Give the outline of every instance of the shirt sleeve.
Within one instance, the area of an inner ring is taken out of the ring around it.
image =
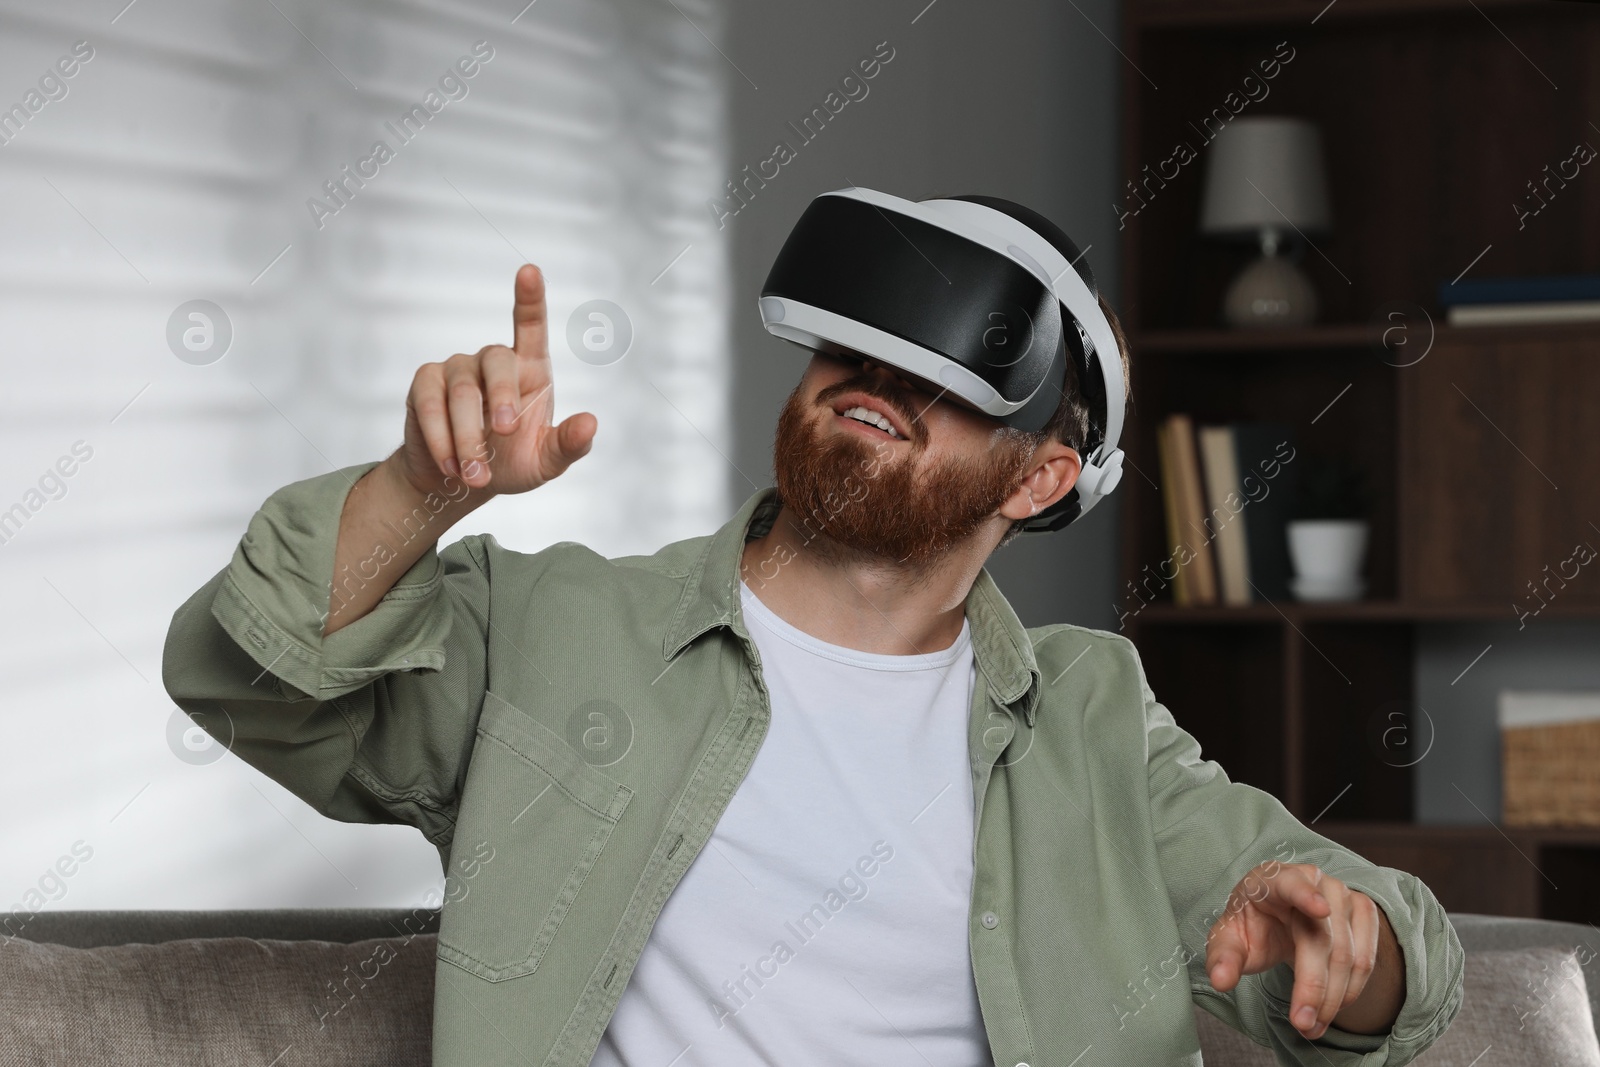
[[[447,856],[485,689],[492,536],[468,536],[439,551],[432,543],[368,614],[324,637],[322,631],[333,592],[335,548],[344,501],[356,481],[377,463],[368,462],[290,484],[274,492],[254,514],[229,563],[175,611],[163,649],[163,682],[171,698],[217,740],[320,812],[342,821],[406,823],[417,827]],[[431,497],[425,507],[393,520],[394,548],[406,537],[428,534],[427,522],[438,522]],[[339,579],[339,588],[378,576],[388,553],[376,545],[372,555]]]
[[[1218,763],[1202,758],[1199,744],[1154,697],[1140,663],[1138,667],[1143,694],[1151,811],[1158,860],[1179,927],[1193,998],[1203,1008],[1258,1043],[1273,1049],[1279,1063],[1318,1067],[1397,1067],[1410,1062],[1441,1035],[1461,1008],[1464,953],[1446,912],[1425,884],[1407,872],[1377,865],[1298,822],[1275,797],[1255,787],[1231,781]],[[1212,924],[1223,912],[1232,889],[1255,865],[1274,859],[1281,863],[1310,863],[1369,896],[1386,913],[1405,962],[1405,1001],[1389,1033],[1364,1036],[1330,1026],[1317,1041],[1306,1040],[1287,1019],[1294,976],[1289,963],[1243,978],[1226,994],[1213,988],[1205,968],[1207,937]],[[1130,641],[1129,655],[1139,658]]]

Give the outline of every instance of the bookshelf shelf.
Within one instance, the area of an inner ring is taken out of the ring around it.
[[[1390,20],[1431,16],[1460,16],[1463,6],[1454,0],[1336,0],[1304,0],[1295,3],[1282,0],[1146,0],[1138,9],[1137,18],[1142,27],[1191,28],[1244,24],[1253,25],[1302,27],[1313,21],[1331,26],[1375,20]],[[1547,0],[1476,0],[1476,6],[1490,12],[1532,7]]]
[[[1338,348],[1376,348],[1381,344],[1382,330],[1364,325],[1331,325],[1298,329],[1276,329],[1226,330],[1222,329],[1158,330],[1139,333],[1130,338],[1130,344],[1140,353],[1168,353],[1184,355],[1224,352],[1293,351]]]
[[[1549,845],[1600,845],[1600,827],[1521,827],[1487,823],[1465,824],[1430,824],[1380,820],[1366,821],[1323,818],[1316,823],[1317,831],[1336,840],[1355,836],[1412,843],[1426,843],[1438,840],[1489,843],[1509,840],[1526,851]]]
[[[1446,905],[1458,911],[1534,916],[1593,923],[1593,902],[1600,893],[1600,827],[1507,827],[1491,824],[1453,825],[1394,822],[1334,821],[1323,819],[1314,826],[1317,831],[1377,863],[1413,872],[1432,888],[1446,887],[1452,898]]]
[[[1135,604],[1128,609],[1141,622],[1154,625],[1191,624],[1207,625],[1285,621],[1291,623],[1389,620],[1398,621],[1458,621],[1462,620],[1515,623],[1519,621],[1510,605],[1497,603],[1459,604],[1442,603],[1436,604],[1372,600],[1343,603],[1280,602],[1275,604],[1178,606],[1168,602],[1151,602],[1140,608]],[[1585,603],[1569,604],[1554,601],[1538,613],[1539,619],[1560,618],[1584,621],[1600,621],[1600,605]]]
[[[1183,356],[1235,353],[1288,353],[1337,349],[1364,350],[1379,358],[1387,356],[1391,365],[1407,362],[1396,355],[1397,350],[1384,348],[1384,331],[1379,326],[1362,324],[1334,324],[1293,329],[1171,329],[1136,332],[1129,337],[1132,347],[1143,354],[1167,354]],[[1414,339],[1424,343],[1431,337],[1434,344],[1470,345],[1474,342],[1501,342],[1523,340],[1591,339],[1600,350],[1600,322],[1464,326],[1446,325],[1442,311],[1430,310],[1407,325],[1416,327]]]
[[[1588,122],[1600,108],[1600,5],[1493,0],[1129,0],[1125,16],[1123,178],[1148,184],[1117,204],[1124,218],[1120,303],[1133,355],[1122,501],[1121,628],[1138,647],[1153,691],[1231,777],[1275,794],[1297,817],[1376,862],[1416,872],[1450,909],[1600,922],[1600,829],[1451,826],[1414,823],[1414,769],[1388,760],[1370,736],[1379,711],[1414,698],[1416,652],[1426,627],[1462,622],[1519,624],[1519,608],[1539,607],[1529,589],[1584,541],[1600,547],[1600,435],[1593,432],[1600,387],[1600,322],[1451,327],[1436,298],[1441,281],[1600,272],[1600,184],[1575,180],[1520,230],[1511,197],[1580,139],[1600,144]],[[1352,461],[1371,489],[1364,601],[1180,606],[1159,575],[1170,556],[1156,430],[1173,414],[1188,414],[1193,427],[1267,422],[1292,426],[1297,451]],[[1217,326],[1224,290],[1254,250],[1203,238],[1198,227],[1206,145],[1196,126],[1285,40],[1294,48],[1265,97],[1240,113],[1308,117],[1322,128],[1334,224],[1300,260],[1323,302],[1322,322],[1299,329],[1232,330]],[[1600,566],[1587,566],[1538,611],[1538,619],[1600,620]],[[1182,141],[1196,147],[1196,163],[1150,178]],[[1395,309],[1405,307],[1406,355],[1383,343]]]

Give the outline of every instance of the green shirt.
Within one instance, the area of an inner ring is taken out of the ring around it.
[[[479,534],[425,553],[367,615],[323,638],[339,521],[349,487],[375,463],[358,464],[276,490],[254,515],[230,563],[175,611],[164,649],[163,682],[174,700],[243,758],[329,818],[414,825],[438,848],[446,872],[436,970],[434,1057],[439,1065],[588,1065],[667,896],[704,846],[763,742],[771,713],[759,656],[742,618],[738,587],[743,542],[768,530],[778,509],[773,488],[754,493],[716,533],[677,541],[652,554],[608,559],[573,541],[522,554]],[[1417,877],[1372,863],[1302,825],[1270,794],[1228,778],[1152,694],[1133,643],[1118,634],[1065,623],[1025,629],[985,569],[965,600],[977,670],[968,728],[975,834],[968,945],[983,1019],[995,1064],[1041,1067],[1200,1064],[1194,1002],[1295,1065],[1406,1064],[1439,1036],[1461,1006],[1463,951],[1441,905]],[[1390,1034],[1365,1036],[1334,1029],[1307,1043],[1285,1018],[1294,975],[1286,963],[1217,993],[1204,972],[1206,935],[1237,882],[1259,862],[1312,863],[1372,897],[1388,916],[1406,959],[1406,1001]],[[397,543],[440,520],[421,509],[394,519]],[[337,576],[340,590],[379,574],[387,553],[378,548],[362,567]]]

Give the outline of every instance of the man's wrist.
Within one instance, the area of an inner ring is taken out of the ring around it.
[[[1395,934],[1381,905],[1375,901],[1379,930],[1376,962],[1360,997],[1336,1013],[1330,1025],[1350,1033],[1372,1035],[1388,1033],[1397,1018],[1406,998],[1405,959]]]
[[[377,481],[378,501],[380,510],[398,515],[409,515],[420,509],[430,515],[444,519],[448,525],[481,506],[495,495],[489,486],[473,489],[458,477],[442,474],[431,484],[420,486],[413,483],[401,466],[400,454],[398,450],[378,464],[371,473]]]
[[[451,526],[489,498],[488,490],[473,490],[458,478],[442,477],[438,490],[420,488],[412,484],[399,469],[397,460],[392,456],[365,472],[347,492],[339,523],[327,612],[322,619],[324,638],[366,615],[415,564],[424,557]]]

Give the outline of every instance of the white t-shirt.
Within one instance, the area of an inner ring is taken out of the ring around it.
[[[976,1067],[991,1063],[971,969],[968,922],[973,864],[973,803],[967,736],[975,667],[967,622],[950,648],[913,656],[871,654],[820,641],[776,616],[741,582],[742,607],[771,697],[771,723],[763,744],[705,847],[667,900],[593,1059],[594,1067],[735,1067],[925,1063],[933,1067]]]

